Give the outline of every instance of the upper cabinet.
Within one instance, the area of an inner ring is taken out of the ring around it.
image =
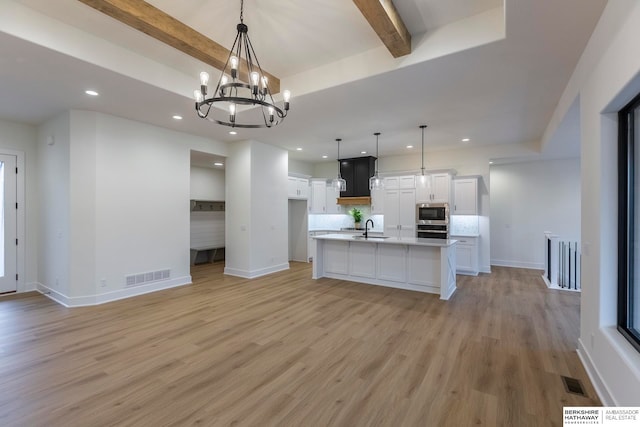
[[[453,180],[454,192],[454,203],[451,211],[453,215],[478,215],[478,179],[474,177],[472,178],[461,178]]]
[[[451,195],[451,175],[448,173],[437,173],[428,175],[420,176],[415,177],[416,199],[416,203],[450,203]]]
[[[398,189],[415,189],[416,182],[415,181],[415,176],[411,175],[406,176],[402,176],[388,177],[384,179],[384,183],[385,189],[389,189],[393,190]]]
[[[376,158],[371,156],[357,158],[343,159],[340,160],[340,174],[347,183],[346,191],[340,193],[340,197],[365,197],[370,196],[369,183],[369,178],[373,176],[375,172],[375,162]]]
[[[309,179],[292,176],[288,176],[288,199],[301,199],[306,200],[309,196]]]
[[[309,205],[309,212],[313,214],[320,214],[327,213],[327,186],[325,180],[311,180],[311,201]]]

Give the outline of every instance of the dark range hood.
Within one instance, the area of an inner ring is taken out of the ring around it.
[[[347,204],[358,205],[371,203],[369,185],[369,180],[375,173],[375,164],[376,158],[372,156],[344,159],[340,159],[340,174],[346,182],[346,191],[340,193],[340,197],[337,204]]]

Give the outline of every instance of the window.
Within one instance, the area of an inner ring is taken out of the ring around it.
[[[619,123],[618,154],[619,158],[618,171],[619,180],[618,201],[618,246],[619,250],[618,281],[618,329],[635,348],[640,352],[640,94],[635,99],[619,112]]]

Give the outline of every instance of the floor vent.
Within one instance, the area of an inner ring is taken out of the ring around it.
[[[563,383],[566,392],[583,396],[587,397],[582,384],[578,379],[562,376],[561,376]]]
[[[165,269],[167,270],[162,270],[150,272],[134,274],[125,276],[125,282],[126,286],[136,286],[158,281],[170,279],[170,269]]]

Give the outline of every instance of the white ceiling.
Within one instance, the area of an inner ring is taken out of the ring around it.
[[[37,124],[70,108],[99,111],[225,141],[251,138],[288,149],[292,158],[316,162],[325,154],[334,160],[336,153],[335,138],[342,137],[341,155],[352,156],[375,149],[374,131],[380,131],[380,155],[407,153],[406,144],[420,145],[419,124],[427,123],[426,150],[466,147],[461,138],[471,137],[471,144],[514,144],[540,141],[561,94],[607,0],[506,0],[505,4],[498,0],[397,0],[393,1],[413,36],[413,54],[393,60],[352,1],[246,0],[245,21],[262,67],[281,78],[282,88],[293,88],[292,111],[283,124],[273,129],[239,130],[238,136],[229,136],[228,129],[196,118],[190,94],[198,86],[197,73],[210,67],[112,19],[75,0],[1,0],[0,5],[0,118]],[[226,0],[148,0],[152,4],[222,44],[230,48],[238,19],[239,2]],[[87,98],[82,92],[92,86],[102,93],[98,98]],[[175,113],[185,117],[179,122],[169,118]],[[552,138],[554,144],[563,144],[562,138]]]

